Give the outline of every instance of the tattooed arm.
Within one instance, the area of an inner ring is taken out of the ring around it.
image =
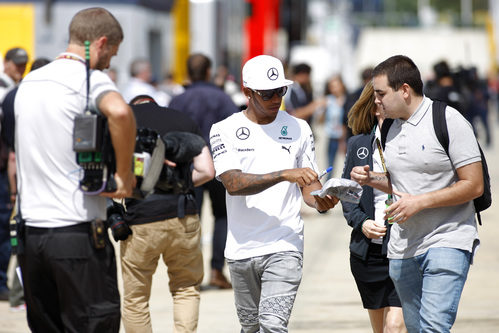
[[[287,169],[265,174],[256,174],[244,173],[240,170],[229,170],[220,175],[219,177],[230,195],[251,195],[259,193],[282,181],[287,181],[298,184],[298,186],[303,187],[310,185],[317,180],[317,173],[309,168],[298,168],[294,169]]]
[[[386,193],[392,193],[391,183],[389,178],[389,174],[370,171],[370,167],[367,165],[363,166],[357,166],[353,168],[350,174],[351,179],[358,183],[362,186],[367,185],[382,191]]]

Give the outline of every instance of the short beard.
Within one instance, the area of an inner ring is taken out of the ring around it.
[[[109,67],[107,63],[107,59],[104,58],[106,57],[102,57],[98,59],[96,65],[95,64],[95,69],[99,70],[103,70]]]

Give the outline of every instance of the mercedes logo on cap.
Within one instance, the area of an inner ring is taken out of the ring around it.
[[[241,140],[245,140],[250,136],[250,132],[248,128],[246,127],[240,127],[236,132],[236,137]]]
[[[278,71],[276,68],[273,67],[269,69],[267,73],[268,78],[273,81],[277,80],[279,76]]]
[[[364,159],[368,156],[369,152],[367,148],[365,147],[360,147],[357,151],[357,157],[360,159]]]

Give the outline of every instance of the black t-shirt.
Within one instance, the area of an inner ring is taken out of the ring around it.
[[[287,93],[290,94],[288,101],[287,99],[288,104],[286,104],[286,111],[293,113],[295,109],[303,107],[309,104],[313,101],[313,96],[312,91],[307,90],[302,87],[298,85],[292,85],[290,90],[291,91]],[[312,115],[305,120],[310,124],[312,120]]]
[[[130,224],[139,224],[160,221],[178,216],[178,204],[182,204],[186,215],[197,214],[197,208],[195,200],[193,198],[183,198],[179,201],[181,194],[153,194],[142,200],[130,199],[126,200],[127,213],[124,219]],[[183,131],[193,133],[202,136],[199,126],[186,114],[170,108],[161,107],[152,101],[148,103],[142,104],[132,106],[138,128],[143,127],[153,129],[157,131],[162,136],[169,132],[176,131]]]
[[[14,125],[15,122],[14,117],[14,102],[18,87],[16,86],[11,90],[7,93],[2,103],[2,108],[3,116],[1,122],[1,134],[2,138],[9,148],[12,150],[14,149],[14,134],[15,136],[14,130],[15,126]]]
[[[464,102],[464,97],[460,91],[456,87],[452,86],[443,86],[437,85],[430,89],[425,92],[426,96],[433,100],[437,100],[445,102],[448,105],[456,109],[462,114],[464,114],[466,110],[466,106]]]
[[[0,172],[4,172],[7,168],[9,151],[14,151],[14,102],[16,94],[18,88],[17,86],[12,89],[6,94],[2,103],[1,104],[2,115],[1,119],[0,152]]]

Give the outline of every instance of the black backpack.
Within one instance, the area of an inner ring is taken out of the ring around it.
[[[446,103],[435,100],[433,103],[433,123],[435,132],[438,139],[448,156],[449,138],[445,114],[446,107]],[[486,161],[485,156],[477,140],[481,156],[483,179],[484,189],[483,194],[479,197],[474,199],[474,204],[479,224],[482,225],[480,212],[490,207],[492,201],[490,181],[490,178]],[[381,141],[384,150],[388,131],[394,119],[384,119],[381,131]]]

